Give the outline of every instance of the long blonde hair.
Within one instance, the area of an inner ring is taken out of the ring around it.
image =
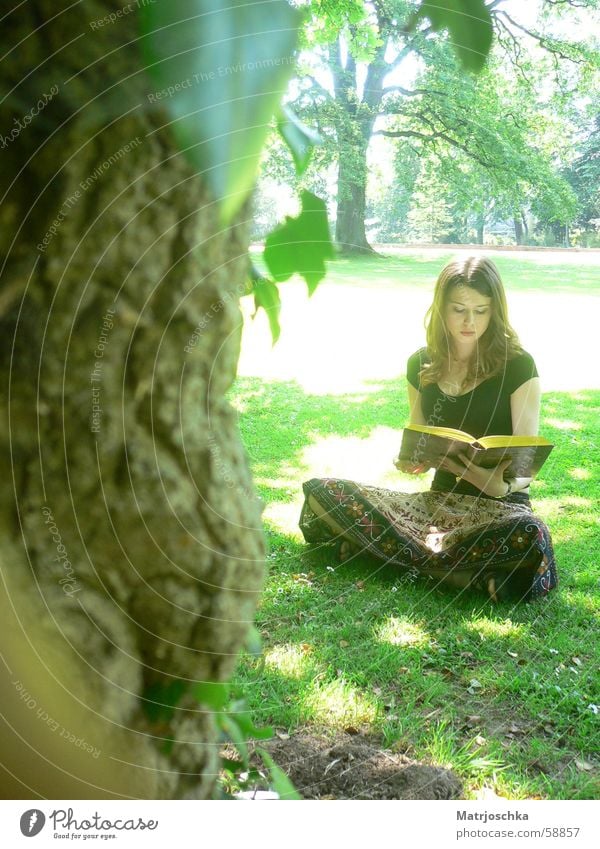
[[[463,386],[474,380],[483,380],[501,372],[507,361],[522,351],[518,336],[509,323],[506,296],[500,275],[494,263],[487,258],[471,256],[463,260],[455,260],[447,264],[441,272],[436,283],[433,301],[425,316],[427,349],[431,362],[425,365],[421,372],[422,385],[439,382],[448,365],[451,352],[450,341],[445,323],[446,307],[450,293],[457,286],[466,286],[491,299],[491,313],[490,322],[486,330],[478,341],[474,354],[468,365],[468,369]]]

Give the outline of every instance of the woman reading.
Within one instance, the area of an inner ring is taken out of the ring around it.
[[[307,542],[337,542],[341,561],[361,552],[419,574],[426,574],[453,586],[483,588],[494,601],[507,597],[526,599],[542,597],[557,585],[557,573],[549,530],[533,513],[529,497],[530,477],[505,477],[510,458],[489,469],[473,464],[465,454],[445,458],[435,472],[430,491],[406,494],[339,479],[313,479],[304,484],[305,501],[299,525]],[[539,427],[540,393],[539,377],[532,357],[523,349],[509,322],[504,288],[497,268],[489,259],[472,257],[447,264],[436,282],[433,302],[426,316],[426,345],[408,359],[407,372],[410,424],[460,429],[478,438],[488,435],[537,436]],[[408,474],[424,471],[417,460],[396,462],[397,467]]]

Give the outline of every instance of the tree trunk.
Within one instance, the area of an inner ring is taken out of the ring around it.
[[[485,218],[483,214],[478,215],[476,222],[477,236],[477,244],[484,245],[484,236]]]
[[[232,410],[223,398],[235,375],[242,327],[237,303],[247,271],[247,209],[231,227],[222,229],[202,181],[173,146],[164,111],[150,109],[147,93],[155,90],[140,69],[136,12],[109,25],[91,26],[115,8],[113,3],[78,4],[39,0],[4,18],[5,40],[22,45],[2,67],[2,89],[17,91],[2,107],[2,126],[10,126],[55,85],[57,92],[3,150],[0,219],[2,345],[4,433],[2,509],[2,569],[8,590],[0,602],[6,632],[12,616],[18,638],[5,635],[3,649],[10,660],[4,705],[14,727],[2,731],[5,797],[94,798],[207,798],[213,791],[218,764],[214,716],[191,696],[193,682],[227,680],[251,623],[263,579],[263,542],[259,511]]]
[[[367,170],[366,153],[366,147],[355,146],[350,155],[343,155],[349,149],[341,144],[338,174],[338,197],[335,236],[336,241],[342,253],[372,253],[373,251],[367,240],[365,230],[366,200],[366,174]]]
[[[524,231],[522,217],[520,213],[514,215],[513,218],[515,233],[516,245],[524,245]]]
[[[329,63],[333,78],[336,108],[335,124],[338,147],[338,187],[335,238],[341,253],[353,254],[360,253],[375,253],[367,241],[365,230],[367,170],[367,150],[382,94],[382,82],[385,75],[384,57],[385,45],[380,46],[369,66],[364,84],[363,101],[359,100],[357,85],[357,72],[356,63],[350,52],[343,61],[340,43],[338,39],[330,45],[329,52],[330,59]]]

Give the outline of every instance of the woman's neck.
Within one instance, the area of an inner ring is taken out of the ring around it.
[[[474,349],[469,350],[471,351],[465,352],[462,351],[458,353],[451,352],[449,356],[449,363],[450,365],[454,364],[464,366],[469,364],[473,357]]]

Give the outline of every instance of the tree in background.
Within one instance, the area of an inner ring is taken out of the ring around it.
[[[563,104],[585,85],[599,59],[592,46],[553,35],[547,22],[557,17],[568,21],[582,9],[586,13],[598,7],[596,0],[575,5],[544,3],[545,16],[536,29],[526,27],[508,13],[502,0],[487,3],[487,13],[498,38],[497,56],[489,72],[477,78],[460,74],[448,40],[435,33],[431,21],[423,21],[409,32],[406,26],[416,5],[406,0],[377,0],[347,3],[331,1],[311,4],[313,16],[306,43],[311,55],[306,55],[294,107],[318,128],[325,141],[327,163],[338,163],[336,239],[342,250],[349,252],[369,252],[365,229],[369,177],[368,152],[373,135],[385,134],[403,144],[411,143],[423,156],[428,149],[441,158],[453,147],[488,172],[491,196],[476,199],[473,212],[480,215],[478,230],[481,235],[486,209],[510,207],[518,242],[526,238],[524,209],[540,194],[550,209],[549,199],[561,182],[556,158],[536,142],[537,116],[550,105],[535,107],[542,94],[546,101],[558,90]],[[414,85],[397,83],[403,68],[411,77],[420,68]],[[574,208],[572,195],[566,208],[562,202],[556,209],[571,212]],[[570,196],[561,183],[561,201]]]
[[[579,144],[576,149],[576,155],[565,175],[576,194],[580,203],[579,213],[574,222],[576,230],[574,235],[578,243],[582,243],[588,246],[600,246],[600,115],[596,115],[591,131]]]
[[[447,188],[438,177],[427,168],[427,163],[423,163],[423,167],[415,183],[412,199],[412,204],[408,214],[409,237],[412,241],[424,243],[449,242],[454,220],[451,203],[447,198]]]

